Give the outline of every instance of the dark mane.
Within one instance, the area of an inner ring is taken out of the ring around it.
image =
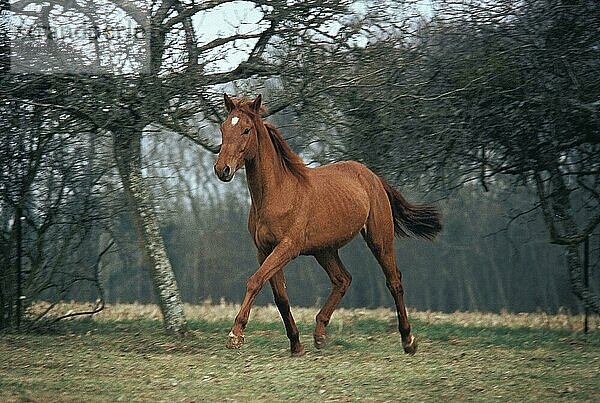
[[[272,123],[264,122],[266,128],[276,151],[280,158],[283,166],[292,174],[302,181],[306,181],[308,169],[302,160],[291,148],[285,140],[280,132]]]
[[[266,128],[277,154],[281,159],[282,166],[289,172],[301,181],[306,181],[308,169],[302,160],[290,147],[279,130],[271,123],[262,121],[260,114],[264,114],[268,111],[262,106],[258,114],[251,108],[252,100],[247,98],[239,98],[233,100],[236,108],[247,114],[257,121],[254,123],[262,122]]]

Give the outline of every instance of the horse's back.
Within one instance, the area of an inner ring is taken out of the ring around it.
[[[332,189],[341,188],[348,189],[352,189],[359,194],[366,192],[365,195],[372,197],[383,190],[379,177],[363,164],[355,161],[342,161],[317,167],[311,170],[314,185]]]

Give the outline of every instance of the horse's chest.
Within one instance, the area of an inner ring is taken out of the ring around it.
[[[254,236],[254,241],[257,246],[264,248],[271,247],[276,244],[276,236],[268,225],[264,223],[257,222],[255,228],[253,236]]]
[[[267,249],[272,248],[284,239],[289,238],[298,238],[298,221],[294,211],[295,206],[288,204],[284,206],[278,206],[268,205],[267,208],[257,208],[253,206],[250,219],[253,224],[250,229],[256,245],[260,248]]]

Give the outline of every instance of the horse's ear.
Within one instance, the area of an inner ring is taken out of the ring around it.
[[[253,102],[251,107],[255,112],[259,112],[262,104],[262,96],[260,93]]]
[[[235,105],[234,103],[229,96],[225,93],[224,94],[224,100],[227,111],[230,112],[234,109],[235,109]]]

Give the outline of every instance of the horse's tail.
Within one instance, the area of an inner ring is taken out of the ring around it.
[[[392,210],[394,225],[394,231],[396,236],[401,237],[423,238],[431,240],[442,230],[441,215],[435,206],[428,205],[410,204],[401,194],[384,180],[380,178],[390,203]]]

